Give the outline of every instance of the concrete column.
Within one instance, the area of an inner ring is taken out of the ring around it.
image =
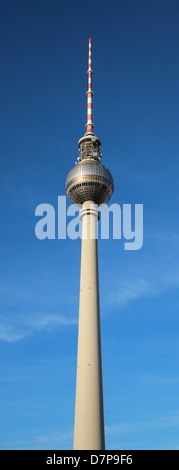
[[[80,295],[79,314],[78,345],[76,392],[75,419],[74,438],[74,449],[81,450],[105,450],[104,424],[103,401],[102,371],[101,348],[100,321],[99,292],[98,263],[97,229],[98,219],[98,209],[96,204],[91,201],[86,201],[83,205],[80,215],[82,222],[81,263]]]

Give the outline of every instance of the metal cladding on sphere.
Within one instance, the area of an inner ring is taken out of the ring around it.
[[[66,183],[66,190],[67,194],[71,201],[75,204],[82,204],[88,200],[94,201],[98,205],[104,204],[108,202],[113,192],[113,179],[108,169],[103,166],[98,160],[90,161],[90,159],[87,159],[76,165],[70,172],[67,178]]]

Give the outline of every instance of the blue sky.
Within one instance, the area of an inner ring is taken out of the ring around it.
[[[179,343],[179,222],[178,218],[179,196],[178,188],[179,172],[178,149],[178,24],[179,8],[176,0],[97,1],[91,0],[90,4],[80,1],[1,1],[0,22],[1,50],[1,104],[0,127],[1,131],[0,158],[1,167],[0,282],[0,449],[72,449],[75,396],[80,260],[80,240],[38,240],[35,236],[35,209],[38,204],[49,203],[57,209],[58,195],[65,195],[65,180],[78,155],[78,139],[85,133],[86,107],[88,38],[92,37],[92,58],[94,102],[93,111],[94,131],[102,142],[102,163],[109,168],[114,178],[115,191],[110,203],[144,204],[144,241],[142,249],[137,251],[124,251],[124,240],[99,240],[99,262],[106,449],[179,449],[179,374],[178,365]]]

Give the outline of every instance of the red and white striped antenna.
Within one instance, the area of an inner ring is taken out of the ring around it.
[[[92,78],[91,59],[91,39],[89,39],[89,49],[88,68],[88,72],[87,70],[88,76],[88,82],[87,101],[87,120],[86,129],[87,127],[86,133],[93,133],[93,128],[94,126],[92,122],[92,99],[93,93],[91,87],[92,82]]]

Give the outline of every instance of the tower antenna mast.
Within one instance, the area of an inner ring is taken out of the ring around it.
[[[93,128],[94,126],[92,120],[92,98],[93,94],[92,89],[92,77],[91,60],[91,56],[92,42],[90,37],[89,42],[89,46],[88,65],[88,72],[87,70],[88,76],[88,81],[87,100],[87,122],[86,126],[87,130],[86,133],[93,133]]]

